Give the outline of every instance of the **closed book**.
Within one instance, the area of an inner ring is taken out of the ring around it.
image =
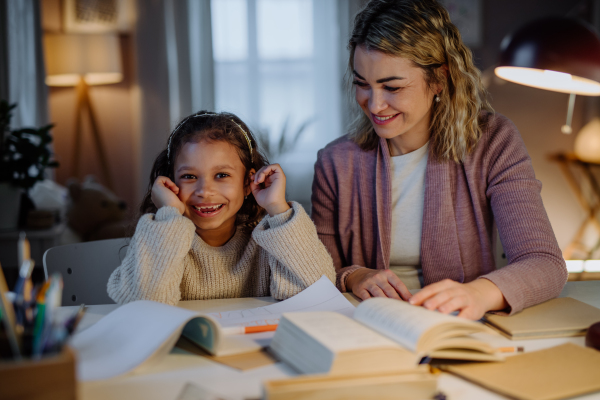
[[[526,309],[512,316],[503,316],[487,313],[484,322],[509,338],[517,340],[559,337],[580,336],[585,334],[589,326],[600,321],[600,309],[572,298],[567,297],[553,299]]]
[[[557,400],[582,395],[600,390],[600,352],[590,348],[586,348],[572,343],[562,345],[542,350],[507,357],[505,363],[476,363],[460,365],[447,365],[442,368],[461,377],[491,390],[510,397],[523,400]]]

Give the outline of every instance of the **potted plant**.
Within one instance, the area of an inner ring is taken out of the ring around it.
[[[57,167],[59,163],[52,159],[52,153],[49,148],[52,138],[50,132],[53,125],[47,125],[40,128],[23,128],[11,131],[10,124],[13,109],[17,106],[2,100],[0,104],[0,230],[17,229],[19,220],[19,212],[22,198],[36,182],[45,179],[45,169]]]

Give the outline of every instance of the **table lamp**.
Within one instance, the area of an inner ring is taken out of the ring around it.
[[[96,117],[89,94],[89,86],[117,83],[123,79],[118,35],[114,34],[46,34],[44,38],[46,69],[47,73],[46,84],[50,86],[75,86],[77,90],[77,102],[75,118],[75,143],[73,155],[74,176],[79,176],[79,155],[82,144],[82,114],[87,110],[89,115],[93,141],[100,160],[102,172],[110,189],[114,190],[108,167],[108,163],[98,126]]]
[[[600,39],[591,27],[582,21],[563,17],[553,17],[535,21],[526,25],[504,38],[501,44],[500,62],[494,73],[499,77],[512,82],[537,88],[570,94],[566,124],[561,128],[562,132],[568,134],[572,132],[571,125],[575,95],[600,96]]]

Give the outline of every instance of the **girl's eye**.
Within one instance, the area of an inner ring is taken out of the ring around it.
[[[224,173],[218,173],[217,172],[216,177],[220,179],[220,178],[224,178],[229,176],[228,174]]]
[[[195,179],[195,176],[191,174],[183,174],[181,177],[181,179]]]
[[[359,86],[359,87],[363,88],[368,86],[368,84],[364,82],[356,80],[355,79],[352,83],[355,85]]]

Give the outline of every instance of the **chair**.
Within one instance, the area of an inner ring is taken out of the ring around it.
[[[113,300],[107,295],[107,283],[111,273],[120,265],[126,254],[129,238],[119,238],[66,245],[50,248],[44,253],[43,260],[44,270],[46,279],[55,272],[59,272],[63,279],[62,306],[78,305],[83,303],[87,305],[108,304],[114,304]]]

